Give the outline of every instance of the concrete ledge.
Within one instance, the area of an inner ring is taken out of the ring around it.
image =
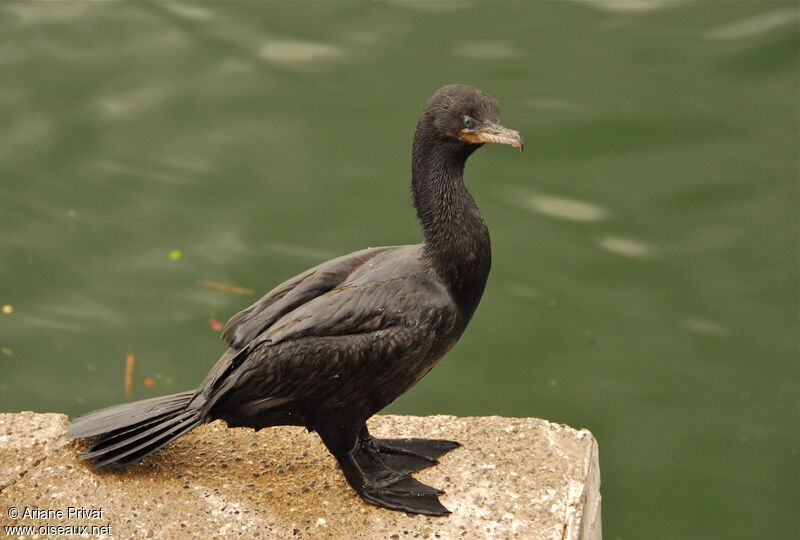
[[[43,526],[87,526],[88,537],[141,538],[445,538],[512,538],[550,540],[601,540],[598,450],[592,433],[536,419],[435,416],[431,417],[377,416],[369,424],[376,436],[444,438],[462,442],[464,446],[443,457],[440,465],[417,474],[419,480],[447,491],[440,499],[454,514],[443,518],[416,516],[376,508],[363,503],[348,486],[317,436],[301,428],[281,427],[254,432],[247,429],[228,429],[221,421],[200,427],[124,472],[95,473],[75,458],[80,444],[63,440],[67,419],[63,414],[0,414],[0,528],[10,525],[33,526],[38,537],[48,536]],[[23,517],[35,508],[50,515]],[[68,516],[70,506],[85,511],[83,515]],[[21,516],[12,520],[13,507]]]

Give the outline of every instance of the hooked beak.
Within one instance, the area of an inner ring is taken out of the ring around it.
[[[494,124],[488,123],[477,129],[462,129],[458,134],[458,139],[475,144],[492,143],[506,144],[520,149],[520,151],[524,151],[524,140],[522,136],[519,132],[506,128],[498,124]]]

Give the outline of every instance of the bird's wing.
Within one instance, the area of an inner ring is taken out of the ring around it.
[[[387,278],[381,281],[350,282],[313,298],[280,317],[269,327],[260,333],[241,350],[229,350],[214,367],[198,390],[208,408],[231,390],[238,395],[241,386],[251,386],[243,381],[251,377],[261,380],[275,379],[275,386],[259,397],[279,398],[280,402],[297,398],[301,388],[313,387],[313,377],[340,367],[353,367],[351,363],[386,354],[402,354],[403,350],[425,350],[430,347],[438,329],[451,327],[456,314],[444,285],[423,276]]]
[[[300,338],[357,335],[402,326],[416,327],[432,318],[452,311],[449,302],[449,295],[443,285],[424,276],[406,276],[374,281],[346,283],[297,307],[277,320],[258,337],[275,344]]]
[[[241,349],[282,316],[308,301],[333,289],[341,284],[350,274],[367,261],[379,254],[395,248],[396,247],[381,247],[362,250],[327,261],[296,276],[275,287],[254,304],[233,316],[227,323],[222,333],[222,337],[233,349]]]

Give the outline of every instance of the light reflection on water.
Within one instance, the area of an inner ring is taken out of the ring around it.
[[[708,39],[717,40],[735,40],[751,38],[774,30],[789,25],[796,25],[800,20],[800,12],[796,7],[788,9],[781,9],[758,14],[733,23],[709,30],[705,35]]]
[[[126,116],[140,114],[151,108],[161,107],[168,96],[169,89],[162,85],[149,85],[143,87],[131,89],[111,96],[102,97],[97,100],[98,107],[105,116],[110,120],[116,120]]]
[[[606,218],[608,214],[606,210],[594,204],[567,198],[549,195],[540,195],[531,197],[530,202],[530,206],[533,210],[545,215],[558,218],[577,221],[598,221]]]
[[[328,44],[297,41],[276,41],[266,42],[259,50],[259,56],[266,60],[289,64],[310,62],[335,58],[342,56],[342,52],[338,48]]]
[[[601,445],[606,538],[638,538],[788,538],[798,502],[797,477],[797,393],[797,77],[798,11],[790,2],[599,1],[474,3],[458,2],[320,3],[198,3],[0,3],[0,67],[7,72],[0,93],[0,301],[14,310],[0,314],[0,401],[3,409],[78,412],[120,402],[125,355],[138,355],[137,398],[191,388],[224,350],[214,327],[254,299],[225,291],[253,289],[257,295],[321,260],[369,246],[414,243],[420,239],[408,196],[410,140],[422,104],[439,85],[463,81],[483,88],[502,102],[504,122],[526,135],[525,154],[487,146],[469,162],[467,181],[492,231],[494,260],[485,298],[461,343],[420,385],[390,408],[392,412],[539,416],[593,430]],[[641,486],[657,486],[642,498]]]
[[[657,10],[678,5],[680,1],[670,0],[573,0],[601,10],[624,14],[635,14]]]
[[[169,2],[164,4],[164,8],[178,16],[187,19],[204,21],[212,19],[214,15],[212,11],[201,6],[196,3],[194,4],[174,2]]]
[[[518,50],[512,42],[500,40],[494,41],[467,41],[457,43],[453,48],[454,55],[461,56],[468,58],[479,59],[499,60],[511,58],[521,55],[521,51]]]
[[[716,337],[726,337],[731,333],[725,326],[718,322],[699,317],[688,317],[681,320],[680,323],[683,328],[694,333]]]
[[[627,237],[611,236],[604,236],[597,241],[600,247],[612,253],[632,258],[649,258],[653,256],[656,251],[654,247],[647,244],[643,241]]]

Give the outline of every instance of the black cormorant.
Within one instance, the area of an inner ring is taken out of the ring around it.
[[[369,503],[391,509],[433,515],[450,513],[436,497],[443,492],[418,482],[409,475],[437,463],[437,458],[460,444],[449,441],[418,439],[375,439],[368,433],[365,421],[409,389],[434,366],[459,339],[480,301],[490,269],[491,253],[487,227],[462,179],[466,159],[485,142],[524,147],[520,133],[498,125],[500,107],[494,99],[472,86],[452,85],[439,89],[426,104],[413,139],[412,194],[423,237],[422,244],[364,249],[323,263],[283,283],[227,322],[222,335],[230,347],[195,391],[119,405],[76,418],[67,429],[68,438],[95,438],[91,447],[80,456],[98,465],[124,466],[139,460],[200,424],[222,418],[231,427],[262,428],[279,425],[299,425],[317,433],[338,462],[349,484]]]

